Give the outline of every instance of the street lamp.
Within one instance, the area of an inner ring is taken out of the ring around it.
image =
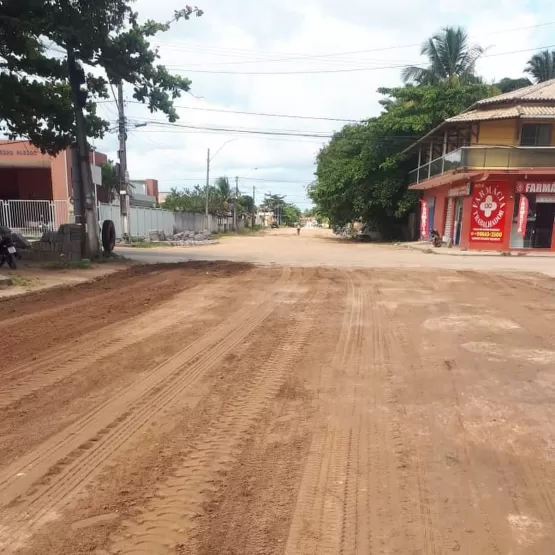
[[[237,212],[237,206],[239,194],[239,178],[237,175],[235,179],[236,188],[235,192],[234,215],[234,231],[236,232],[238,231]],[[243,177],[246,178],[254,171],[258,170],[258,167],[253,168]],[[255,188],[253,185],[253,200],[254,202]]]
[[[210,152],[210,148],[207,149],[207,160],[206,183],[205,206],[205,214],[206,228],[208,229],[209,203],[209,192],[210,170],[210,164],[223,148],[228,144],[239,139],[236,138],[232,138],[222,144],[221,146],[211,158]]]

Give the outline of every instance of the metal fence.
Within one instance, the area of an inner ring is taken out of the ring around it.
[[[57,230],[61,224],[69,223],[69,201],[30,200],[0,200],[0,225],[8,227],[13,231],[27,237],[41,237],[44,231],[53,230]]]
[[[26,200],[0,200],[0,225],[8,228],[29,238],[40,238],[45,231],[56,231],[60,225],[70,222],[70,201]],[[232,230],[232,217],[220,217],[210,214],[207,221],[205,214],[173,212],[165,210],[132,206],[129,217],[131,237],[148,237],[150,231],[156,230],[161,231],[169,235],[185,231],[193,231],[200,232],[207,229],[214,233]],[[100,222],[108,219],[113,221],[115,225],[117,238],[122,238],[123,234],[119,204],[108,204],[98,203],[98,218]],[[238,220],[239,228],[245,227],[245,220]]]

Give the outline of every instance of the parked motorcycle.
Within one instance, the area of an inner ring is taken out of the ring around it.
[[[442,246],[443,245],[443,241],[438,231],[437,230],[433,230],[431,236],[434,247],[438,248]]]
[[[13,269],[17,268],[16,262],[17,254],[18,256],[17,250],[12,240],[11,236],[4,236],[0,238],[0,268],[7,262],[9,267]]]

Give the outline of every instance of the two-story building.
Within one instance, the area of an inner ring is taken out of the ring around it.
[[[416,169],[410,173],[409,189],[423,191],[421,218],[421,236],[427,240],[435,229],[448,241],[465,248],[487,250],[532,249],[555,250],[555,136],[553,127],[555,122],[555,79],[480,101],[461,114],[447,120],[406,150],[418,159]]]

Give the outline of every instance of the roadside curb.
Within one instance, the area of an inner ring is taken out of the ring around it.
[[[463,251],[451,251],[446,247],[435,248],[432,246],[428,247],[422,246],[422,247],[406,244],[398,244],[400,247],[425,254],[429,254],[459,257],[499,257],[522,258],[533,258],[537,259],[546,258],[553,258],[555,255],[547,254],[537,254],[519,253],[513,254],[509,252],[495,252],[491,251],[483,252],[476,252],[472,253]]]

